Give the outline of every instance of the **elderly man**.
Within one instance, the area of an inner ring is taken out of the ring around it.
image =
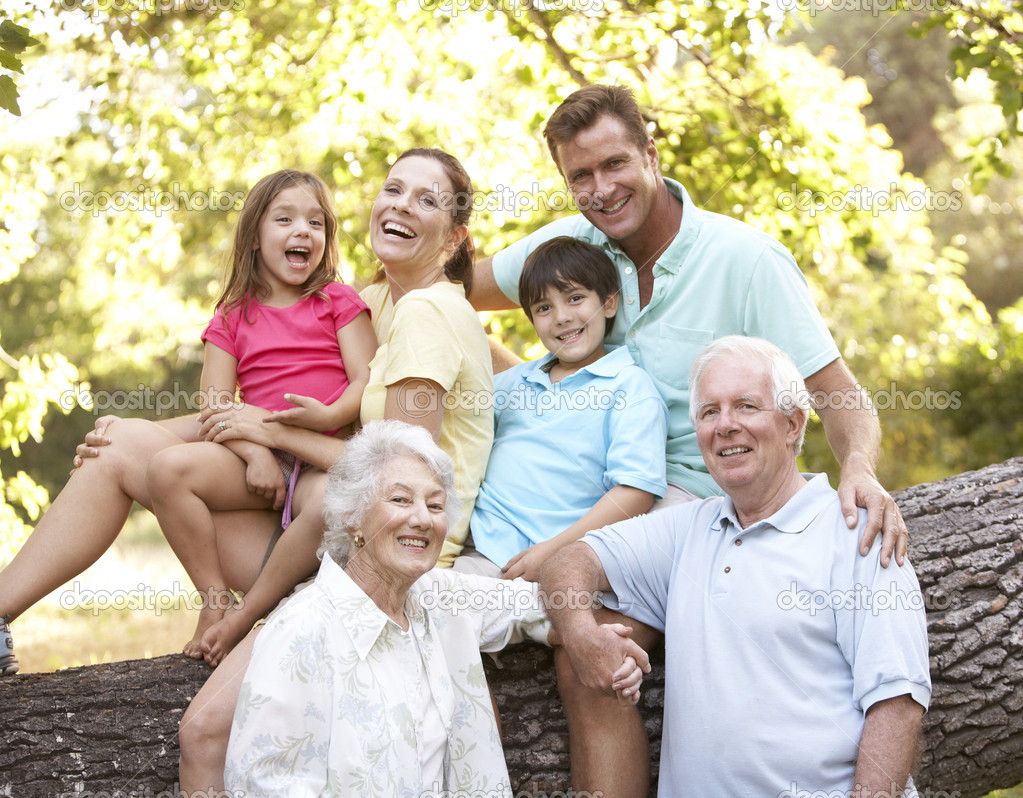
[[[714,341],[693,363],[688,379],[693,393],[690,412],[706,467],[727,495],[681,505],[595,531],[555,555],[544,567],[541,582],[556,630],[583,683],[609,691],[624,654],[622,638],[597,628],[600,612],[563,597],[603,591],[605,605],[665,632],[666,684],[659,795],[691,798],[733,796],[896,795],[907,785],[921,718],[930,696],[926,627],[919,585],[909,563],[883,569],[876,541],[866,558],[858,555],[837,494],[824,475],[800,475],[796,461],[806,424],[809,395],[791,359],[772,344],[761,339],[732,336]],[[862,532],[866,514],[860,510],[857,532]]]

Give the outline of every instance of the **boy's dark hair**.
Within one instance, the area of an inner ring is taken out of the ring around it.
[[[560,236],[549,240],[541,245],[527,257],[520,278],[518,290],[520,305],[532,323],[531,306],[541,299],[546,289],[552,286],[562,290],[573,284],[595,292],[603,303],[619,291],[618,275],[614,265],[606,253],[597,246],[569,236]],[[605,336],[609,334],[614,324],[614,317],[606,319]]]

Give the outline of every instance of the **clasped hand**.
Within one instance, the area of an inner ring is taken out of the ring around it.
[[[648,653],[631,638],[632,628],[619,623],[602,623],[582,638],[563,642],[582,685],[608,693],[613,692],[622,704],[634,704],[638,702],[643,675],[651,671]]]
[[[262,423],[268,415],[268,411],[251,405],[231,405],[226,408],[208,408],[199,414],[200,436],[202,440],[223,443],[234,440],[246,440],[269,447],[275,447],[272,426]]]

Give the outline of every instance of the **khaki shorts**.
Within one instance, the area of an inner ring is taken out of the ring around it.
[[[461,553],[456,557],[452,566],[453,571],[495,578],[502,578],[503,574],[500,566],[496,564],[480,553],[473,545],[470,532]]]
[[[689,491],[676,485],[669,483],[664,497],[656,500],[651,508],[650,512],[654,512],[693,501],[697,501],[701,498]]]

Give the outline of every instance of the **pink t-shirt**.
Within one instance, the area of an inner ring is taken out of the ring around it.
[[[283,397],[284,392],[312,396],[327,405],[335,401],[349,385],[336,332],[369,308],[352,288],[342,283],[330,283],[323,290],[329,301],[314,295],[286,308],[269,307],[254,300],[250,303],[247,314],[252,323],[246,322],[239,308],[224,316],[223,308],[219,309],[202,334],[202,340],[216,345],[238,360],[237,379],[243,401],[271,411],[292,407]]]

